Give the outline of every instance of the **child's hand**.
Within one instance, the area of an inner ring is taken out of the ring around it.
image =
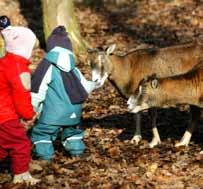
[[[26,120],[21,120],[21,122],[25,128],[27,130],[31,129],[29,128],[31,127],[29,121],[31,120],[25,121]]]
[[[94,82],[95,85],[95,89],[101,88],[103,85],[103,84],[98,82]]]
[[[23,120],[22,122],[23,124],[27,131],[28,130],[31,128],[32,128],[33,124],[34,125],[36,118],[37,120],[38,114],[36,113],[33,117],[32,119],[24,121],[26,120]]]

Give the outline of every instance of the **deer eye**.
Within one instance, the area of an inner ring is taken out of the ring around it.
[[[154,90],[155,89],[158,87],[158,80],[157,79],[153,79],[151,82],[151,86]]]

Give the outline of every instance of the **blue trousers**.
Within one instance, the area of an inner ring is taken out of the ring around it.
[[[74,156],[79,155],[83,153],[85,149],[85,146],[83,140],[84,132],[81,130],[71,126],[64,127],[66,126],[49,125],[42,123],[37,123],[37,125],[33,127],[31,134],[31,138],[33,143],[34,143],[34,152],[35,156],[41,159],[47,160],[51,160],[54,156],[54,148],[53,143],[56,139],[58,134],[61,130],[62,133],[61,136],[61,140],[62,144],[67,152]]]

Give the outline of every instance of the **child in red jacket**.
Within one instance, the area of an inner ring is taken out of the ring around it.
[[[0,18],[0,30],[5,42],[6,53],[4,57],[0,59],[0,160],[2,160],[8,156],[10,156],[12,161],[12,170],[14,174],[13,182],[16,183],[27,182],[25,183],[36,184],[39,180],[32,177],[29,172],[29,164],[31,157],[30,158],[31,143],[26,134],[25,126],[20,122],[20,118],[21,119],[28,123],[34,121],[35,113],[31,104],[30,87],[30,81],[31,73],[27,66],[31,63],[28,59],[32,56],[31,55],[36,39],[35,34],[29,29],[24,27],[10,26],[10,21],[5,15]]]

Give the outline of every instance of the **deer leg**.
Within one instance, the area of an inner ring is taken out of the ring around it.
[[[152,130],[153,136],[152,140],[149,144],[149,147],[152,148],[158,145],[159,144],[161,144],[161,142],[158,130],[156,126],[157,113],[157,109],[154,109],[150,110],[150,115],[152,122]]]
[[[191,120],[189,125],[182,138],[180,141],[181,142],[176,143],[175,146],[175,147],[184,146],[188,146],[192,136],[192,134],[194,131],[197,125],[200,118],[201,114],[200,108],[193,106],[191,106],[191,108],[192,120]]]
[[[138,145],[142,138],[141,133],[141,113],[137,113],[133,115],[133,118],[136,124],[136,131],[132,139],[131,138],[131,143]]]

